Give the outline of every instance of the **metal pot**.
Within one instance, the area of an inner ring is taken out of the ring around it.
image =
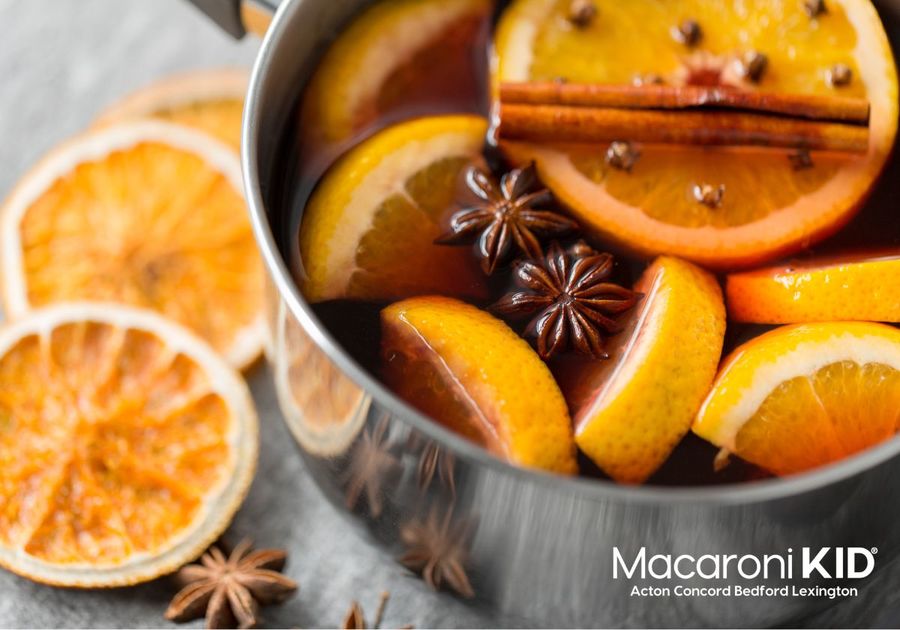
[[[510,624],[535,622],[557,626],[765,626],[795,623],[840,601],[823,597],[780,596],[744,597],[674,594],[675,585],[694,587],[737,586],[862,587],[866,580],[826,579],[816,572],[807,580],[801,574],[802,550],[841,547],[877,548],[874,573],[884,572],[900,548],[900,440],[896,439],[840,463],[794,477],[721,487],[686,488],[624,487],[596,480],[563,478],[510,466],[445,430],[392,395],[337,344],[297,289],[276,238],[280,146],[299,95],[329,40],[362,8],[366,0],[285,0],[268,22],[275,3],[264,0],[193,0],[234,35],[266,30],[246,100],[242,146],[244,186],[255,232],[269,274],[268,304],[272,335],[269,353],[283,413],[309,468],[324,494],[399,558],[415,568],[417,548],[440,539],[454,549],[465,579],[456,572],[444,573],[443,585],[498,613]],[[726,578],[639,578],[639,570],[629,578],[615,558],[620,555],[628,569],[643,548],[648,560],[655,554],[676,556],[780,554],[793,562],[793,579],[741,577],[733,564]],[[879,2],[887,28],[895,40],[900,32],[900,5]],[[673,597],[639,596],[632,589],[648,586],[671,588]],[[896,162],[884,179],[898,182]]]

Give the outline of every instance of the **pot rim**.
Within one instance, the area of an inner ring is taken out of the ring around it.
[[[567,477],[511,465],[444,428],[397,397],[353,360],[322,325],[299,290],[279,250],[266,214],[259,178],[259,162],[256,149],[259,145],[260,121],[263,115],[260,100],[267,74],[287,26],[303,0],[282,0],[264,37],[252,70],[242,118],[241,161],[244,192],[257,244],[270,277],[291,316],[295,318],[321,351],[349,378],[384,409],[467,460],[502,474],[510,475],[525,483],[537,483],[558,491],[579,495],[588,500],[681,505],[701,504],[714,506],[751,503],[781,499],[820,489],[862,473],[896,456],[900,451],[900,435],[838,462],[811,471],[787,477],[715,486],[624,486],[611,481],[578,477]]]

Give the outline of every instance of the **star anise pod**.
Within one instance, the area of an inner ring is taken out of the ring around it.
[[[420,454],[417,471],[419,491],[424,492],[430,488],[436,478],[440,483],[440,487],[446,488],[453,497],[456,493],[455,482],[455,459],[453,455],[433,442],[428,442]]]
[[[533,164],[526,169],[515,169],[503,175],[498,186],[489,175],[476,167],[470,167],[466,173],[466,186],[484,203],[458,211],[451,217],[450,230],[434,241],[439,244],[458,245],[478,241],[478,253],[483,271],[489,275],[500,265],[512,258],[515,250],[531,258],[540,257],[543,252],[539,237],[554,237],[577,231],[579,224],[559,213],[534,207],[551,201],[552,197],[547,189],[532,190],[539,184],[535,169]]]
[[[427,585],[437,592],[444,584],[464,598],[474,597],[474,591],[466,573],[466,569],[473,526],[470,520],[455,520],[452,516],[452,509],[448,509],[442,517],[439,513],[437,507],[432,507],[424,521],[417,519],[403,525],[400,531],[401,539],[406,547],[405,553],[399,558],[399,562],[411,570],[420,574]]]
[[[352,509],[357,505],[361,497],[365,496],[371,516],[378,518],[383,510],[383,488],[385,481],[400,469],[400,462],[392,451],[392,446],[387,435],[388,424],[386,418],[381,418],[371,432],[365,430],[352,452],[348,466],[343,476],[343,482],[347,484],[345,496],[347,509]]]
[[[280,603],[292,595],[297,589],[297,583],[280,573],[286,562],[286,552],[275,549],[263,549],[251,551],[252,543],[246,539],[237,545],[228,557],[218,547],[211,547],[202,557],[199,564],[190,564],[179,570],[175,578],[182,586],[165,613],[166,619],[177,622],[185,622],[206,615],[206,628],[252,628],[259,622],[258,612],[259,606]]]
[[[537,351],[542,358],[546,359],[570,347],[583,354],[601,358],[609,358],[604,349],[605,337],[621,330],[620,316],[636,304],[642,295],[608,281],[614,266],[613,255],[596,252],[583,242],[579,242],[567,251],[555,241],[550,246],[546,257],[541,261],[520,261],[515,271],[516,280],[525,290],[509,294],[492,306],[492,310],[502,315],[513,316],[539,311],[526,328],[526,336],[536,338]]]

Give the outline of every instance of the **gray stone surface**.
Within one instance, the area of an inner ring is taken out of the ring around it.
[[[18,178],[49,148],[85,127],[103,107],[131,90],[170,72],[198,67],[251,64],[258,44],[251,38],[237,44],[217,30],[183,0],[0,0],[0,24],[6,25],[0,46],[0,197],[5,196]],[[385,618],[387,626],[411,623],[417,626],[483,626],[488,620],[448,597],[434,595],[366,541],[320,494],[308,476],[278,413],[267,370],[262,366],[249,376],[262,421],[261,465],[249,496],[225,538],[232,542],[249,535],[261,544],[289,549],[290,557],[287,573],[302,585],[298,595],[284,605],[263,611],[268,627],[337,627],[354,597],[371,614],[383,589],[394,593]],[[40,586],[0,570],[0,627],[175,627],[161,617],[174,590],[167,578],[135,588],[83,592]]]
[[[85,127],[102,108],[134,88],[165,74],[190,68],[251,63],[257,44],[251,38],[238,44],[221,34],[181,0],[0,0],[0,23],[5,27],[0,42],[0,196],[4,196],[32,163],[55,144]],[[366,541],[320,494],[307,476],[278,413],[267,370],[261,367],[249,376],[261,417],[262,443],[260,467],[249,497],[225,537],[231,543],[249,535],[262,544],[286,548],[291,553],[287,573],[301,583],[300,593],[285,605],[264,610],[267,627],[336,627],[352,599],[359,599],[370,614],[382,589],[394,594],[386,615],[385,627],[410,623],[418,627],[466,627],[491,625],[491,619],[449,597],[434,595]],[[0,627],[172,627],[161,616],[174,590],[167,578],[133,588],[83,592],[43,587],[0,570]],[[900,567],[895,566],[854,601],[806,622],[810,627],[898,627]]]

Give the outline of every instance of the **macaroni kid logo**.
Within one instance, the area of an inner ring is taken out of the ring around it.
[[[857,587],[837,586],[822,586],[820,582],[832,580],[857,580],[867,577],[874,571],[877,548],[843,547],[801,548],[797,555],[791,547],[784,554],[746,555],[729,554],[679,555],[659,554],[649,555],[644,546],[632,557],[627,557],[615,546],[613,552],[613,579],[639,581],[716,580],[731,582],[724,586],[653,585],[647,586],[634,585],[630,592],[631,597],[736,596],[765,597],[777,596],[838,598],[858,595]],[[771,586],[753,581],[765,582],[769,580],[815,580],[818,584],[814,586],[787,585]]]

